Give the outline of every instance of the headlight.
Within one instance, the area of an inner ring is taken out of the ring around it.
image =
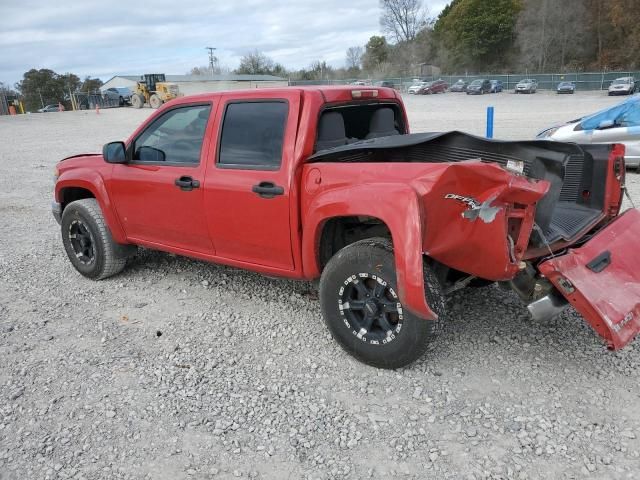
[[[54,182],[55,183],[59,177],[60,173],[59,175],[58,165],[54,166],[53,174],[53,178]]]
[[[545,130],[544,130],[537,134],[536,138],[540,139],[547,138],[551,137],[560,127],[552,127]]]

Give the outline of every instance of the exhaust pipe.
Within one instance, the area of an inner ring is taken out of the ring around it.
[[[557,293],[554,288],[549,294],[527,305],[527,307],[533,319],[537,321],[547,321],[552,319],[564,311],[569,305],[568,301]]]

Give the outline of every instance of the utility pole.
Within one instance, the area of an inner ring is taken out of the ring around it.
[[[209,64],[210,74],[213,75],[214,73],[214,65],[217,61],[217,59],[214,55],[214,51],[217,49],[214,47],[205,47],[209,52]]]

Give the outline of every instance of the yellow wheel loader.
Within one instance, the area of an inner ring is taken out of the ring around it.
[[[181,96],[178,87],[175,83],[166,82],[165,74],[144,74],[134,87],[130,102],[134,108],[142,108],[146,102],[154,109],[159,108],[162,104],[179,96]]]

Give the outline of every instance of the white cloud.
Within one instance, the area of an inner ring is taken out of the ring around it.
[[[260,50],[288,68],[302,68],[317,60],[324,60],[335,66],[343,66],[346,48],[355,45],[364,45],[371,35],[379,34],[379,8],[377,0],[303,0],[295,2],[276,2],[265,0],[246,0],[238,2],[156,0],[150,4],[95,1],[3,0],[2,10],[5,21],[0,32],[0,81],[14,84],[29,68],[49,68],[60,73],[72,72],[81,76],[92,75],[106,79],[115,74],[133,74],[149,72],[180,74],[208,62],[206,46],[214,46],[221,64],[234,68],[243,54],[254,49]],[[438,12],[447,1],[427,1],[432,16]]]

